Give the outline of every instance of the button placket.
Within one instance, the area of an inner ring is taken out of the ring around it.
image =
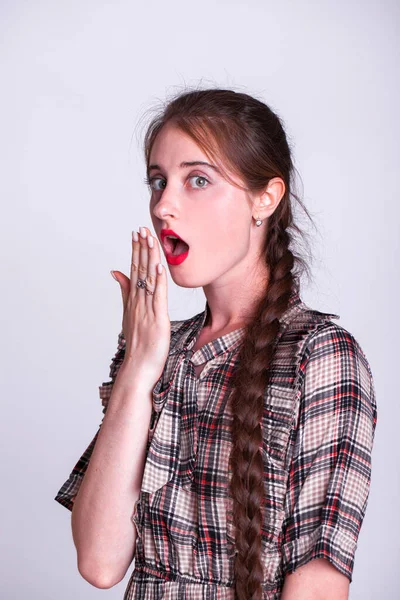
[[[185,349],[185,362],[187,367],[182,386],[181,428],[180,465],[180,474],[183,487],[191,488],[194,480],[194,472],[197,460],[198,444],[198,416],[197,393],[197,379],[195,375],[193,364],[190,359],[193,354],[192,350]],[[181,443],[185,439],[185,444]]]

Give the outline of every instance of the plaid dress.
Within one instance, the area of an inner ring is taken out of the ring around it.
[[[263,600],[278,600],[281,596],[285,575],[315,558],[325,557],[351,581],[358,536],[366,510],[371,478],[371,459],[377,416],[373,379],[366,356],[352,334],[331,320],[340,316],[310,309],[301,300],[297,292],[293,292],[288,309],[283,316],[269,383],[264,393],[263,448],[265,492],[263,505],[262,558],[264,567]],[[132,524],[137,530],[135,564],[123,600],[234,600],[234,583],[235,529],[232,516],[233,501],[228,493],[231,417],[229,380],[237,363],[237,356],[245,331],[241,328],[215,339],[193,352],[193,347],[207,316],[207,302],[204,311],[186,320],[172,322],[169,354],[162,374],[153,389],[153,411],[140,497],[132,509]],[[98,431],[54,499],[70,510],[89,462],[97,437]],[[105,414],[117,373],[124,358],[125,342],[121,331],[118,337],[118,347],[110,367],[110,380],[100,386],[100,396]],[[196,377],[194,365],[204,364],[200,377]]]

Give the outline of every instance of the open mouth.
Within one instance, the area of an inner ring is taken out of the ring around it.
[[[190,247],[184,241],[174,236],[166,236],[164,239],[164,246],[167,254],[171,254],[173,256],[178,256],[188,251]]]

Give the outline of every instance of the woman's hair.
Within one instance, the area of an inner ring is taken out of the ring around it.
[[[231,181],[225,168],[238,175],[245,184],[245,189],[251,192],[259,192],[266,188],[270,178],[281,177],[285,185],[285,192],[276,209],[266,222],[262,252],[269,269],[269,278],[264,294],[255,309],[254,317],[247,326],[238,358],[238,366],[232,376],[232,449],[230,460],[232,473],[230,490],[233,500],[233,521],[235,528],[236,559],[234,568],[236,600],[262,600],[263,568],[261,558],[263,524],[267,518],[263,508],[264,498],[264,479],[262,422],[265,390],[269,380],[269,367],[273,357],[282,314],[287,310],[292,291],[299,290],[300,275],[305,271],[309,273],[307,262],[293,252],[291,246],[296,234],[305,235],[293,221],[292,196],[301,205],[309,218],[309,214],[297,195],[293,193],[294,167],[286,135],[280,118],[263,102],[249,95],[228,89],[210,88],[181,92],[164,104],[162,113],[152,119],[144,138],[145,159],[148,167],[151,150],[157,134],[167,122],[175,125],[192,138],[208,157],[217,163],[227,180]]]

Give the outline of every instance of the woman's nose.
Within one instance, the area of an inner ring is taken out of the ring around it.
[[[162,219],[170,215],[177,216],[178,210],[178,205],[177,194],[173,192],[173,190],[167,186],[162,192],[154,206],[153,211],[156,217]]]

